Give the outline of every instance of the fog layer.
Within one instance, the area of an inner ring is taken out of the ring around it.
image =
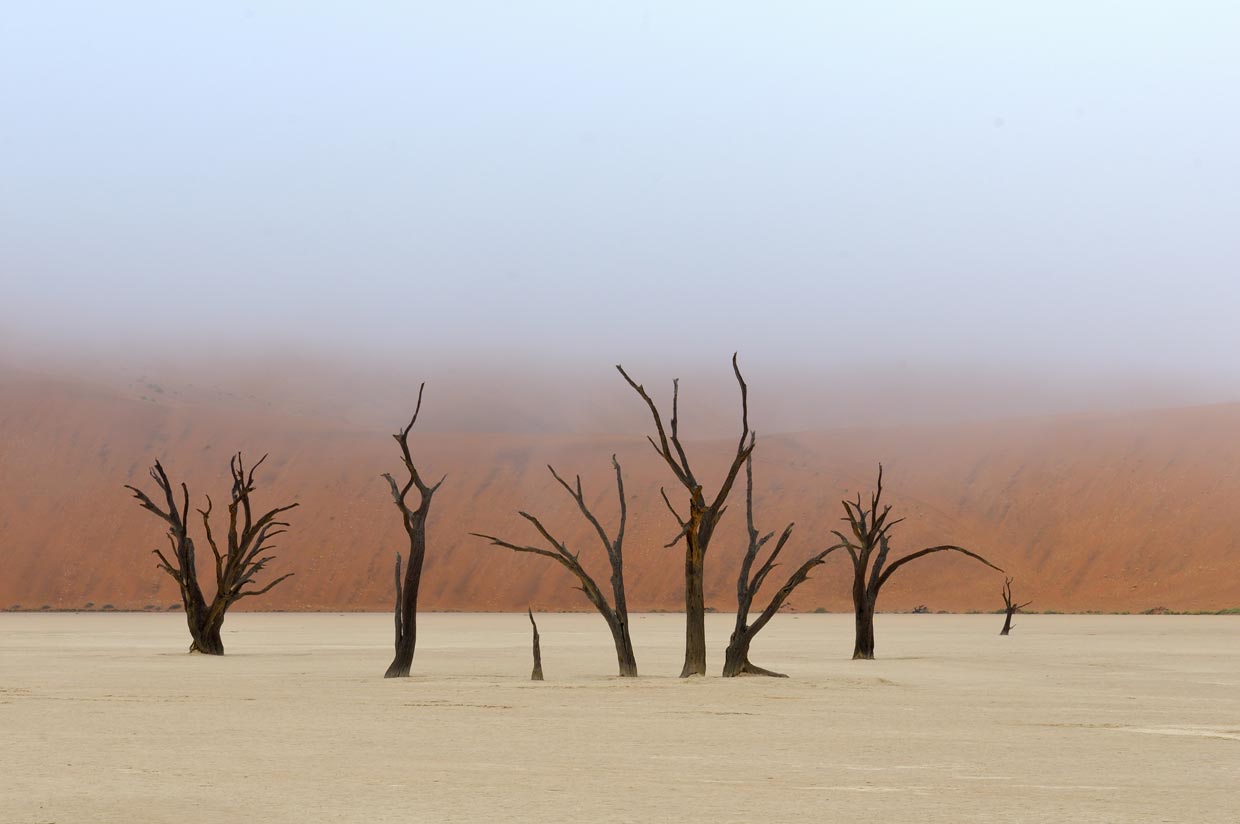
[[[37,3],[9,11],[0,36],[0,346],[10,367],[60,361],[165,380],[209,359],[235,385],[290,369],[317,386],[305,399],[375,397],[377,387],[427,378],[492,387],[480,409],[519,391],[525,369],[556,400],[615,386],[611,365],[622,361],[661,381],[710,369],[706,391],[732,402],[727,356],[740,349],[754,379],[764,374],[777,428],[869,419],[927,419],[1230,400],[1240,396],[1237,252],[1240,114],[1229,102],[1240,82],[1240,10],[1228,3],[1042,3],[1019,9],[987,2],[878,5],[742,4],[248,3],[227,1],[194,8],[151,3]],[[612,424],[585,413],[585,426]]]

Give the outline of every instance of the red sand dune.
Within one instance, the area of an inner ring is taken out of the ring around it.
[[[889,498],[909,520],[897,532],[899,550],[949,540],[977,549],[1016,577],[1015,594],[1044,610],[1218,609],[1240,606],[1237,542],[1240,526],[1240,405],[1153,412],[772,436],[761,440],[755,467],[760,528],[774,530],[793,519],[798,525],[786,554],[788,564],[826,542],[840,515],[839,498],[869,489],[879,459],[886,461]],[[396,446],[387,433],[297,417],[143,400],[112,389],[21,374],[0,375],[0,607],[166,607],[177,600],[173,583],[156,569],[149,550],[163,542],[159,521],[138,509],[121,484],[150,485],[145,469],[158,456],[176,480],[186,479],[195,498],[225,495],[229,453],[271,454],[260,479],[259,504],[300,501],[272,571],[294,571],[297,575],[249,608],[324,610],[388,609],[394,554],[406,548],[381,472],[398,470]],[[581,471],[588,492],[609,524],[615,512],[608,457],[615,451],[624,466],[631,499],[626,573],[634,609],[678,609],[681,602],[681,552],[663,546],[676,530],[657,493],[672,478],[640,437],[415,434],[415,454],[426,476],[448,475],[433,512],[421,603],[428,610],[586,609],[568,574],[540,558],[514,555],[467,535],[474,530],[533,540],[516,510],[536,512],[599,569],[602,553],[544,467],[550,461],[565,475]],[[932,610],[996,609],[1003,576],[967,560],[938,555],[900,572],[885,589],[879,608],[894,610],[925,604]],[[707,559],[708,604],[722,611],[732,610],[743,520],[738,497]],[[847,609],[846,558],[836,556],[792,598],[797,610]],[[690,443],[699,473],[713,489],[733,442]]]

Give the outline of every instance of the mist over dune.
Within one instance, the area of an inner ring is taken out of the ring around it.
[[[708,356],[653,348],[649,339],[603,347],[601,352],[519,342],[478,351],[451,345],[374,351],[357,345],[258,341],[242,350],[228,343],[212,346],[178,341],[168,349],[94,338],[72,346],[37,337],[20,337],[0,352],[0,374],[34,375],[109,388],[120,396],[146,399],[169,407],[270,414],[387,431],[408,414],[420,383],[427,382],[430,394],[419,428],[425,432],[475,432],[538,435],[573,434],[645,434],[649,414],[613,367],[619,362],[663,404],[670,408],[673,380],[680,379],[680,402],[690,438],[731,438],[739,423],[739,396],[726,347]],[[979,360],[938,361],[915,349],[905,357],[857,356],[794,349],[756,354],[740,349],[739,362],[750,388],[749,400],[753,425],[764,434],[871,426],[898,426],[1203,405],[1240,400],[1240,381],[1233,386],[1225,375],[1116,368],[1036,368],[1028,364],[988,365]]]
[[[1234,556],[1240,332],[1236,191],[1240,190],[1240,107],[1221,105],[1240,83],[1240,7],[1212,0],[1135,4],[940,2],[929,4],[689,4],[318,4],[289,9],[223,0],[195,6],[78,4],[71,22],[56,4],[16,4],[0,34],[0,601],[24,606],[163,605],[173,597],[146,555],[160,532],[120,491],[158,457],[199,496],[221,490],[229,452],[272,453],[264,496],[302,500],[280,561],[298,575],[262,603],[275,608],[386,608],[392,553],[404,543],[378,473],[396,466],[390,434],[408,417],[420,381],[429,387],[415,442],[429,474],[450,475],[435,509],[423,602],[434,609],[579,605],[560,573],[473,543],[469,529],[514,533],[520,506],[548,514],[575,542],[584,538],[543,468],[579,471],[604,496],[611,451],[623,458],[635,499],[630,566],[635,607],[677,608],[681,588],[669,521],[655,495],[666,478],[643,440],[650,422],[612,367],[620,362],[667,408],[678,376],[685,427],[705,471],[736,435],[738,408],[728,357],[737,351],[751,390],[764,526],[796,518],[798,548],[819,544],[842,496],[866,488],[885,460],[892,496],[910,511],[901,540],[956,539],[994,555],[1040,608],[1236,607]],[[893,581],[882,607],[987,608],[997,602],[998,579],[948,558]],[[728,609],[740,519],[733,510],[706,566],[711,605]],[[830,563],[797,598],[798,609],[845,603]]]
[[[298,574],[261,603],[271,608],[387,608],[393,552],[405,544],[379,473],[396,467],[390,433],[406,420],[422,380],[429,390],[414,442],[428,474],[450,476],[434,508],[422,604],[438,609],[581,608],[563,574],[465,538],[472,529],[519,537],[518,508],[545,513],[575,544],[587,539],[544,470],[581,471],[606,509],[610,453],[623,459],[634,500],[628,564],[635,608],[677,608],[683,603],[671,521],[656,496],[667,477],[646,445],[647,413],[612,368],[620,362],[667,408],[678,377],[684,429],[705,474],[736,437],[739,410],[728,358],[737,351],[750,388],[763,526],[797,520],[795,550],[821,545],[842,497],[866,489],[884,460],[892,497],[910,514],[901,541],[956,540],[992,555],[1041,609],[1223,608],[1240,602],[1225,560],[1234,552],[1240,335],[1235,221],[1240,117],[1219,102],[1236,86],[1235,12],[1215,4],[1084,10],[1066,2],[1019,9],[970,1],[889,11],[862,5],[659,5],[322,6],[294,15],[226,1],[192,9],[82,8],[68,29],[59,11],[28,3],[0,33],[2,139],[0,220],[0,606],[167,605],[174,597],[148,557],[160,531],[120,490],[158,457],[199,496],[222,491],[229,452],[271,453],[263,500],[301,500],[279,563]],[[998,599],[997,576],[938,559],[885,589],[881,607],[992,608]],[[706,566],[710,605],[730,609],[741,519],[733,509]],[[800,610],[846,604],[835,561],[796,594]]]
[[[1240,605],[1232,536],[1240,532],[1240,445],[1230,434],[1240,427],[1240,404],[1158,411],[1093,413],[980,422],[854,427],[762,435],[755,463],[758,527],[771,530],[796,521],[788,562],[823,544],[840,516],[839,499],[869,490],[879,460],[885,462],[889,498],[909,520],[897,533],[899,550],[950,540],[981,551],[1017,578],[1018,592],[1041,610],[1221,609]],[[164,608],[178,600],[173,583],[155,568],[149,551],[163,540],[159,524],[129,499],[121,484],[147,484],[146,469],[156,457],[189,486],[197,504],[204,494],[223,495],[229,452],[271,455],[259,477],[261,502],[299,501],[275,566],[297,575],[249,607],[277,609],[387,609],[391,601],[391,565],[405,541],[380,473],[398,468],[391,434],[409,409],[384,428],[360,422],[366,416],[300,414],[280,398],[242,395],[218,387],[166,385],[147,375],[128,387],[8,370],[0,394],[0,606]],[[469,531],[525,538],[519,508],[538,513],[598,570],[604,559],[544,467],[582,475],[592,502],[608,520],[615,516],[608,457],[618,454],[631,498],[626,570],[633,608],[679,610],[684,588],[678,550],[663,548],[676,530],[658,495],[670,479],[646,442],[640,401],[616,381],[605,394],[586,394],[593,408],[616,407],[614,431],[572,431],[536,401],[502,392],[473,398],[427,387],[427,427],[415,429],[414,448],[424,474],[449,477],[434,506],[421,603],[429,610],[587,609],[562,569],[489,547]],[[884,591],[880,609],[995,609],[1002,576],[961,559],[942,557],[900,573]],[[743,522],[738,508],[726,516],[705,570],[708,605],[732,610]],[[797,610],[848,608],[842,558],[818,570],[792,601]],[[686,435],[697,429],[699,406],[713,436],[735,435],[736,397],[726,373],[713,386],[718,402],[682,409]],[[717,478],[734,443],[729,440],[692,438],[690,448],[702,475]],[[479,431],[491,413],[518,423],[523,403],[529,418],[507,431]],[[763,424],[756,393],[753,426]]]

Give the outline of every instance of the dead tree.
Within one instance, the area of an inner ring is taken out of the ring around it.
[[[384,678],[409,677],[415,650],[417,603],[426,545],[426,524],[433,496],[447,477],[429,487],[423,480],[412,459],[408,439],[409,433],[418,419],[425,383],[420,386],[415,410],[408,425],[392,436],[400,446],[402,461],[409,477],[405,483],[399,486],[391,474],[385,472],[383,476],[388,482],[394,502],[400,512],[409,543],[408,563],[402,583],[401,576],[401,556],[396,554],[395,607],[395,656],[385,674]],[[415,486],[420,497],[417,508],[410,508],[406,498]]]
[[[206,508],[197,510],[201,516],[206,538],[213,554],[216,590],[209,605],[199,583],[194,544],[188,532],[189,493],[186,484],[180,484],[182,503],[178,506],[173,486],[160,462],[156,461],[150,472],[164,499],[162,506],[137,487],[126,485],[143,507],[167,523],[171,559],[158,549],[153,551],[159,560],[157,565],[178,583],[192,641],[189,651],[212,655],[224,655],[224,648],[220,634],[227,610],[240,599],[265,593],[294,574],[287,573],[260,587],[253,579],[273,560],[271,539],[285,532],[288,524],[278,519],[280,514],[296,507],[297,503],[275,508],[255,518],[250,497],[255,489],[254,473],[266,459],[266,454],[247,471],[239,452],[229,460],[232,484],[228,509],[228,530],[225,549],[221,552],[211,528],[212,500],[206,496]]]
[[[704,559],[715,530],[726,508],[726,502],[737,476],[752,450],[747,412],[747,386],[741,374],[735,353],[732,359],[733,370],[741,392],[742,430],[733,459],[719,490],[710,500],[695,475],[679,438],[678,425],[678,379],[673,381],[673,402],[669,436],[657,407],[642,385],[637,384],[619,364],[617,370],[646,403],[652,416],[658,439],[647,436],[651,444],[670,469],[688,496],[688,513],[683,518],[671,503],[665,491],[661,489],[663,500],[681,528],[674,539],[666,545],[671,548],[684,539],[685,556],[686,643],[684,663],[680,677],[706,674],[705,611],[703,584]]]
[[[1005,621],[1000,634],[1003,636],[1008,636],[1012,628],[1012,621],[1014,614],[1030,605],[1032,601],[1021,604],[1016,604],[1012,598],[1011,585],[1014,579],[1009,577],[1005,581],[1002,592],[1003,597],[1005,604]]]
[[[527,613],[533,629],[532,642],[533,666],[531,680],[536,681],[544,681],[541,659],[540,642],[538,629],[532,613],[532,609],[527,608]]]
[[[947,551],[959,553],[975,559],[998,571],[1003,571],[976,553],[955,545],[941,545],[925,548],[901,558],[888,565],[890,530],[904,519],[889,520],[891,505],[882,505],[883,472],[880,464],[876,490],[872,495],[869,509],[863,509],[861,495],[854,501],[842,501],[851,535],[847,537],[839,531],[833,532],[840,540],[851,558],[854,569],[853,594],[856,633],[853,659],[874,659],[874,614],[880,589],[898,569],[911,562],[930,554]]]
[[[515,544],[493,536],[477,533],[471,534],[489,541],[494,545],[517,552],[535,554],[553,559],[574,575],[581,582],[579,588],[604,619],[613,637],[620,675],[624,677],[634,677],[638,674],[630,633],[623,573],[623,544],[627,515],[627,507],[620,464],[613,454],[612,464],[615,471],[619,505],[619,525],[615,537],[611,538],[585,502],[580,476],[576,477],[575,486],[570,486],[549,464],[548,471],[573,499],[584,518],[589,522],[604,547],[611,566],[611,583],[614,605],[610,604],[600,588],[579,562],[579,553],[570,552],[564,542],[554,537],[538,518],[523,511],[518,513],[533,526],[551,548]]]
[[[748,658],[748,652],[754,637],[774,616],[785,603],[797,586],[806,581],[811,570],[824,563],[827,556],[844,545],[836,544],[810,557],[791,575],[752,624],[748,623],[749,612],[755,598],[792,533],[794,525],[790,522],[784,529],[771,552],[755,573],[750,574],[760,552],[774,535],[773,531],[761,536],[754,524],[752,453],[746,460],[746,513],[748,537],[748,548],[743,558],[737,584],[738,606],[735,625],[726,652],[722,676],[727,677],[749,674],[782,677],[788,676],[753,665]],[[750,448],[751,454],[755,439],[751,435]]]

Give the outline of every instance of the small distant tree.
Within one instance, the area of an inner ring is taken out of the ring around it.
[[[1012,628],[1012,621],[1014,614],[1030,605],[1032,601],[1021,604],[1016,604],[1012,597],[1011,585],[1014,579],[1009,577],[1005,581],[1002,592],[1005,605],[1005,621],[1000,634],[1003,636],[1008,636]]]
[[[532,608],[527,608],[527,613],[532,626],[532,646],[533,666],[531,674],[531,680],[536,681],[543,681],[544,677],[542,668],[539,632],[534,618],[532,614]]]
[[[614,454],[611,462],[615,471],[619,506],[619,524],[615,537],[611,538],[586,503],[579,474],[572,487],[548,464],[548,471],[573,499],[582,515],[589,523],[603,545],[611,567],[611,585],[614,603],[609,603],[603,592],[579,561],[579,553],[571,552],[564,543],[555,537],[538,518],[524,511],[519,512],[520,516],[530,523],[550,548],[516,544],[493,536],[477,533],[471,533],[496,545],[516,552],[540,555],[554,560],[574,575],[581,582],[579,588],[604,619],[613,637],[620,675],[624,677],[635,677],[638,673],[630,633],[623,573],[623,545],[627,516],[627,507],[621,468]]]
[[[657,440],[648,436],[648,440],[667,465],[688,496],[688,514],[682,517],[672,504],[664,490],[660,490],[665,503],[680,527],[678,534],[667,544],[669,548],[684,540],[685,558],[686,645],[684,663],[680,677],[706,674],[705,608],[703,582],[704,578],[704,560],[715,530],[726,508],[726,502],[735,481],[751,450],[747,411],[747,385],[742,377],[735,352],[732,359],[733,371],[741,393],[742,430],[733,458],[723,481],[713,499],[708,497],[692,469],[679,437],[678,422],[678,380],[673,380],[673,399],[670,433],[665,428],[659,410],[643,386],[635,382],[619,364],[616,368],[647,405],[657,432]]]
[[[213,655],[224,655],[224,648],[220,634],[227,610],[240,599],[265,593],[294,574],[287,573],[259,587],[254,578],[273,560],[271,539],[285,532],[288,524],[278,519],[281,514],[296,507],[297,503],[274,508],[255,518],[250,497],[255,490],[254,473],[266,459],[266,454],[248,470],[239,452],[230,461],[232,484],[228,509],[228,530],[225,549],[221,552],[211,528],[212,499],[206,496],[206,509],[198,509],[214,560],[216,591],[209,604],[199,583],[194,543],[188,532],[189,493],[186,484],[180,484],[181,502],[178,506],[173,486],[160,462],[156,461],[150,472],[163,498],[162,506],[135,486],[126,485],[143,508],[153,513],[168,525],[169,556],[158,549],[153,550],[159,561],[158,566],[177,582],[192,640],[190,651]]]
[[[881,588],[899,568],[927,555],[940,552],[956,552],[974,559],[998,571],[1003,571],[976,553],[955,545],[932,546],[907,555],[887,565],[890,548],[890,531],[904,519],[890,520],[891,505],[882,505],[883,483],[883,471],[880,464],[877,485],[868,509],[863,508],[861,496],[854,502],[846,500],[842,501],[851,535],[847,536],[838,531],[834,531],[851,558],[855,570],[852,591],[855,614],[855,643],[853,659],[873,659],[875,642],[874,631],[874,617],[877,599]]]
[[[757,556],[774,535],[772,531],[760,536],[754,524],[752,452],[755,438],[751,435],[749,456],[746,460],[746,519],[748,535],[748,548],[743,558],[737,584],[738,607],[735,624],[726,652],[722,676],[727,677],[749,674],[782,677],[786,675],[759,667],[749,662],[748,653],[754,637],[774,616],[785,603],[797,586],[807,580],[812,569],[824,563],[827,556],[844,545],[836,544],[810,557],[791,575],[752,624],[748,624],[748,616],[754,600],[767,576],[776,565],[776,560],[791,536],[794,526],[791,522],[786,526],[769,555],[756,572],[752,572]]]
[[[400,486],[389,472],[382,476],[388,481],[394,502],[400,512],[409,543],[408,565],[402,582],[400,553],[396,552],[395,569],[395,652],[393,660],[385,673],[385,678],[409,677],[415,651],[417,603],[426,547],[426,524],[433,496],[447,477],[430,487],[424,482],[413,461],[407,438],[419,415],[425,383],[421,383],[414,413],[408,425],[392,436],[400,447],[402,461],[409,478]],[[421,498],[415,509],[409,506],[408,495],[416,487]]]

